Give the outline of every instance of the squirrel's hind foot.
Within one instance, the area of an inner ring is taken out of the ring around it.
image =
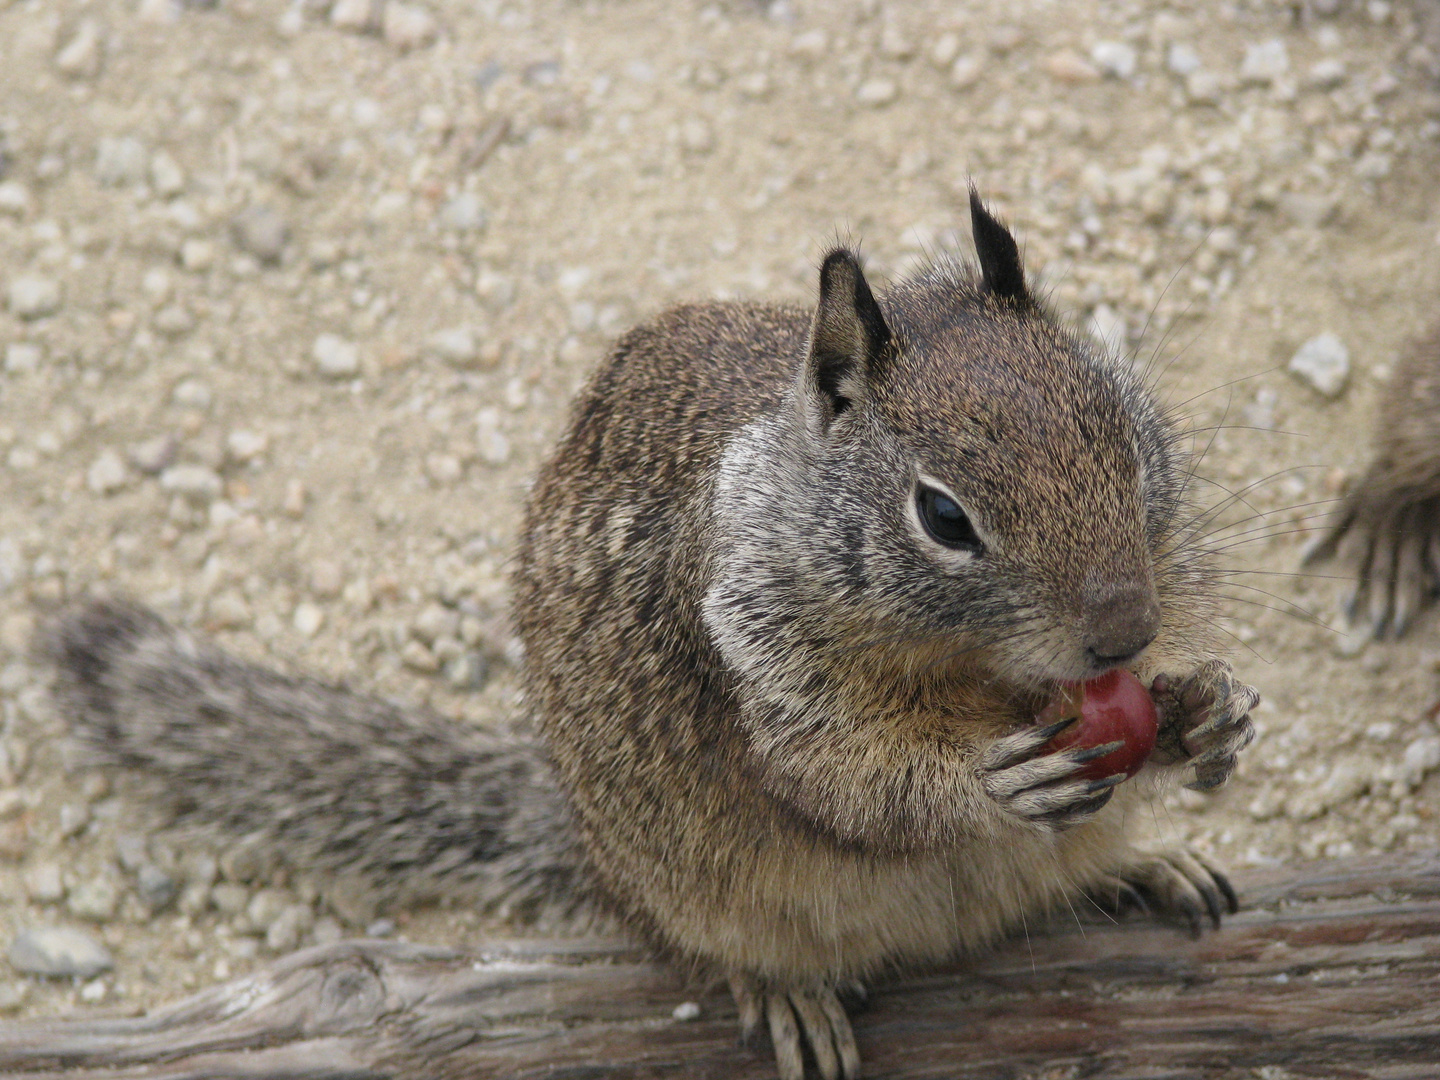
[[[1187,850],[1178,850],[1158,855],[1134,853],[1132,859],[1090,885],[1086,892],[1092,902],[1109,914],[1119,916],[1136,909],[1160,918],[1183,921],[1194,936],[1199,937],[1206,921],[1218,930],[1223,915],[1238,912],[1238,898],[1226,875],[1198,854]]]
[[[850,1021],[835,986],[821,984],[799,987],[777,987],[752,976],[736,975],[731,978],[730,987],[739,1011],[742,1041],[748,1044],[755,1038],[763,1019],[768,1025],[780,1080],[804,1080],[804,1049],[808,1046],[822,1080],[859,1080],[860,1061]]]

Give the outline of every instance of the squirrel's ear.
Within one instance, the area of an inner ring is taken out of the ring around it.
[[[829,253],[821,266],[819,300],[811,328],[808,354],[804,375],[808,398],[820,409],[822,427],[865,397],[867,377],[891,343],[891,332],[865,278],[857,257],[848,249],[838,248]]]
[[[1009,230],[987,211],[976,189],[972,184],[969,194],[974,240],[986,291],[1022,307],[1032,307],[1034,302],[1025,284],[1024,272],[1017,244]]]

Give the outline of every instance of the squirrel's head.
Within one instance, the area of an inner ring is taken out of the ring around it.
[[[736,442],[721,469],[719,506],[733,537],[721,558],[733,562],[707,600],[707,617],[732,665],[767,640],[772,665],[775,636],[813,643],[839,630],[832,643],[912,655],[917,670],[953,659],[1027,689],[1091,677],[1137,659],[1167,619],[1167,557],[1187,479],[1173,429],[1140,379],[1049,318],[1027,288],[1016,241],[972,193],[971,207],[980,270],[943,260],[876,299],[853,252],[839,248],[825,257],[807,350],[782,416],[765,419]],[[715,602],[732,599],[731,620]]]

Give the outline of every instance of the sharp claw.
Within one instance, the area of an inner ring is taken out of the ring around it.
[[[1068,759],[1079,765],[1104,757],[1124,747],[1124,740],[1116,740],[1082,750],[1067,752]]]

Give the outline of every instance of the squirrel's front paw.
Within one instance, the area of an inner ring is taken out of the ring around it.
[[[823,1080],[856,1080],[860,1075],[860,1061],[850,1021],[834,987],[826,985],[779,987],[748,975],[735,975],[729,981],[740,1016],[742,1042],[750,1042],[763,1019],[768,1023],[780,1080],[804,1080],[803,1047],[809,1046]]]
[[[1115,787],[1125,779],[1124,773],[1093,780],[1079,775],[1087,763],[1112,753],[1124,744],[1118,741],[1087,748],[1075,747],[1059,751],[1043,752],[1052,739],[1079,718],[1072,717],[997,740],[981,758],[981,774],[984,791],[1009,813],[1057,831],[1080,825],[1094,816],[1112,798]]]
[[[1197,777],[1186,786],[1196,790],[1211,790],[1225,783],[1235,767],[1237,754],[1252,742],[1255,732],[1249,715],[1261,699],[1257,689],[1236,680],[1228,663],[1211,659],[1180,679],[1163,673],[1154,679],[1150,691],[1159,713],[1159,727],[1153,760],[1160,765],[1192,760]]]

